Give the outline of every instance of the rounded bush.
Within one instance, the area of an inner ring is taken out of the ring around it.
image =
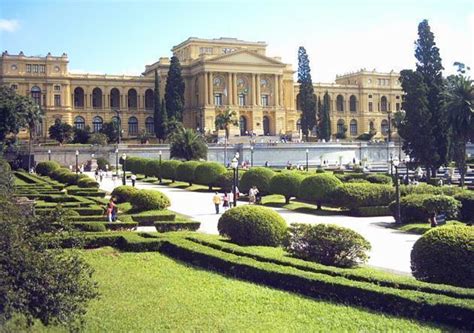
[[[170,206],[170,202],[167,196],[159,191],[153,190],[139,190],[131,194],[131,203],[134,210],[138,211],[153,210],[157,209],[159,210],[164,209]]]
[[[279,194],[285,196],[285,202],[288,203],[291,197],[297,197],[300,185],[304,177],[298,173],[292,172],[282,172],[273,176],[270,181],[269,188],[269,192],[273,194]]]
[[[161,177],[165,179],[168,179],[174,182],[176,179],[176,171],[178,167],[182,162],[175,160],[166,160],[162,162],[160,170]]]
[[[431,196],[428,194],[412,194],[400,198],[400,212],[401,222],[405,224],[414,223],[427,222],[429,217],[429,213],[425,208],[423,204],[424,200]],[[397,208],[395,200],[389,206],[389,208],[392,213],[395,218]]]
[[[318,174],[321,173],[325,173],[325,170],[321,168],[317,168],[319,169],[316,169],[316,173]]]
[[[460,204],[457,200],[452,197],[444,195],[436,195],[434,196],[429,196],[423,200],[423,205],[428,213],[437,213],[435,214],[444,213],[446,216],[446,218],[451,219],[457,218],[459,210]]]
[[[334,175],[343,182],[347,182],[355,179],[360,180],[362,180],[366,179],[366,175],[363,173],[351,172],[353,173],[339,174]]]
[[[295,257],[328,265],[342,267],[352,267],[358,264],[366,262],[368,258],[367,252],[371,249],[370,243],[362,236],[353,230],[335,225],[329,224],[319,224],[315,225],[301,224],[292,224],[288,230],[288,237],[285,243],[286,250]]]
[[[392,184],[392,179],[390,176],[383,174],[370,174],[366,176],[365,179],[371,183],[382,184]]]
[[[136,188],[128,185],[123,185],[117,187],[112,191],[111,196],[116,198],[117,199],[117,203],[130,202],[133,194],[138,191]]]
[[[110,168],[110,166],[109,162],[106,158],[102,157],[100,157],[96,159],[98,168],[105,171],[106,169],[106,165],[109,165]]]
[[[470,223],[474,222],[474,193],[466,191],[456,195],[453,197],[461,203],[461,205],[459,213],[460,220],[464,222],[470,222]]]
[[[190,186],[191,186],[194,181],[195,176],[194,176],[196,168],[201,164],[201,162],[195,161],[187,161],[182,163],[177,167],[176,172],[176,179],[179,181],[188,182]]]
[[[411,266],[414,277],[420,280],[429,282],[449,284],[470,288],[474,288],[474,228],[466,226],[445,226],[433,229],[427,232],[415,242],[411,254]]]
[[[435,186],[423,183],[417,185],[401,185],[400,190],[401,196],[413,194],[422,194],[443,195],[447,195],[451,196],[465,192],[460,187],[454,186]]]
[[[227,171],[225,167],[221,164],[216,162],[202,162],[195,170],[194,177],[195,177],[194,181],[196,184],[205,185],[209,186],[211,188],[217,184],[217,180],[219,176]]]
[[[60,168],[60,166],[57,162],[53,161],[48,161],[44,162],[39,162],[36,166],[36,172],[41,175],[44,176],[48,176],[54,171]]]
[[[247,171],[243,174],[241,182],[239,184],[239,188],[242,193],[248,193],[250,189],[254,186],[256,186],[260,194],[263,195],[270,193],[269,189],[270,181],[275,174],[273,170],[263,167],[254,167]]]
[[[247,205],[233,208],[225,212],[219,220],[218,225],[219,234],[230,238],[232,242],[242,245],[278,246],[283,240],[286,234],[287,225],[284,219],[277,213],[271,209],[259,206]]]
[[[65,179],[63,177],[67,174],[71,173],[71,171],[67,168],[60,168],[52,171],[49,176],[53,179],[58,181],[62,183],[61,179]]]
[[[304,200],[310,201],[314,201],[318,204],[318,209],[321,209],[321,205],[324,203],[329,203],[332,192],[342,184],[342,183],[338,178],[333,175],[325,173],[321,173],[323,174],[318,174],[307,177],[302,181],[300,185],[298,197]]]
[[[389,185],[366,183],[347,183],[338,187],[331,193],[332,197],[332,203],[338,206],[352,209],[360,207],[377,206],[388,206],[395,197],[395,191],[393,187]]]
[[[85,188],[99,188],[99,183],[98,183],[92,179],[88,178],[81,178],[83,179],[79,179],[77,182],[78,187]]]
[[[144,175],[147,177],[154,177],[159,178],[160,176],[160,161],[156,159],[148,159],[145,163],[144,171]]]

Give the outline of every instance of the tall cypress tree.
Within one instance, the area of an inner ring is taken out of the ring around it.
[[[164,111],[162,107],[162,102],[160,98],[159,77],[157,72],[155,69],[155,75],[154,98],[154,126],[155,134],[160,143],[166,139],[166,114],[162,111]]]
[[[300,84],[299,89],[299,99],[302,112],[301,117],[301,129],[307,140],[310,132],[316,124],[316,101],[311,76],[308,56],[304,47],[299,47],[298,54],[298,83]]]
[[[172,56],[170,63],[170,66],[166,82],[165,97],[167,113],[169,119],[173,118],[180,122],[183,122],[184,100],[185,84],[181,72],[181,66],[179,60],[176,56]]]
[[[321,106],[321,101],[322,100],[318,99],[319,120],[318,124],[319,128],[319,138],[329,142],[331,135],[330,119],[329,112],[329,95],[327,91],[326,91],[323,97],[323,102]]]

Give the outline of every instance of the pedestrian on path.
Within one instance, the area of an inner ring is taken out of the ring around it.
[[[111,223],[113,222],[113,213],[116,206],[114,202],[113,198],[110,198],[110,199],[107,205],[106,209],[107,219],[108,217],[108,222]]]
[[[216,214],[219,214],[219,209],[221,202],[221,198],[218,193],[219,192],[215,192],[215,195],[213,197],[213,202],[215,206]]]
[[[234,195],[232,191],[230,191],[228,195],[229,207],[231,208],[233,207],[234,199]]]
[[[229,207],[229,197],[227,193],[228,192],[224,192],[223,199],[223,207],[224,211],[228,209]]]
[[[135,174],[132,174],[131,176],[132,186],[135,187],[135,183],[137,178]]]

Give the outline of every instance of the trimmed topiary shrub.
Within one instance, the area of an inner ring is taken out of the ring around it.
[[[405,224],[411,223],[428,222],[429,214],[426,210],[423,204],[424,199],[431,196],[428,194],[412,194],[400,198],[400,212],[401,222]],[[395,200],[389,206],[390,211],[395,218],[397,208]]]
[[[41,175],[45,176],[49,176],[52,172],[60,168],[60,166],[57,162],[53,161],[48,161],[44,162],[41,162],[36,165],[36,172]]]
[[[453,219],[457,217],[459,210],[460,204],[457,200],[452,197],[444,195],[436,195],[434,196],[429,196],[423,200],[423,205],[428,213],[437,213],[435,214],[444,213],[447,219]]]
[[[338,174],[334,175],[343,182],[347,182],[355,179],[359,180],[363,180],[366,178],[366,174],[362,173],[352,172],[350,173]]]
[[[160,174],[162,178],[171,180],[173,183],[176,179],[176,171],[178,167],[182,162],[175,160],[166,160],[162,162],[160,170]]]
[[[112,190],[111,196],[116,198],[117,199],[117,203],[130,202],[131,200],[132,195],[138,191],[136,188],[128,185],[124,185],[116,187],[113,191]]]
[[[196,169],[201,163],[202,162],[194,161],[187,161],[182,163],[177,167],[176,172],[176,179],[179,181],[188,182],[190,187],[194,181],[194,174]]]
[[[256,186],[262,196],[263,195],[270,193],[269,189],[270,181],[275,174],[275,172],[268,168],[262,167],[254,167],[244,173],[241,180],[239,184],[239,188],[240,192],[244,193],[248,193],[251,187]]]
[[[288,230],[288,237],[285,243],[286,250],[295,257],[305,260],[312,261],[326,265],[342,267],[352,267],[358,264],[367,262],[368,257],[367,253],[371,248],[370,243],[362,236],[353,230],[335,225],[329,224],[319,224],[315,225],[303,224],[292,224]]]
[[[445,226],[443,227],[435,228],[427,232],[419,239],[414,244],[411,254],[411,266],[414,277],[420,280],[429,282],[449,284],[470,288],[474,288],[474,228],[466,226]]]
[[[460,202],[461,204],[459,215],[461,221],[466,222],[473,223],[474,221],[474,192],[466,192],[468,191],[461,193],[454,196],[454,198]]]
[[[269,192],[273,194],[279,194],[285,196],[285,201],[288,205],[291,197],[297,197],[300,185],[304,177],[298,173],[292,172],[282,172],[275,175],[271,178],[269,186]]]
[[[388,206],[395,197],[395,191],[393,187],[389,185],[365,183],[347,183],[338,187],[331,193],[332,197],[332,203],[338,206],[351,209],[360,207],[379,206]]]
[[[203,162],[195,169],[194,178],[195,176],[194,182],[198,184],[205,185],[209,186],[209,189],[212,190],[212,186],[216,185],[219,176],[227,171],[225,167],[221,164],[216,162]]]
[[[219,220],[218,225],[219,234],[230,238],[232,242],[242,245],[250,245],[277,246],[281,244],[286,234],[287,225],[284,219],[277,213],[271,209],[259,206],[247,205],[233,208],[225,212]]]
[[[53,179],[58,181],[60,182],[64,182],[60,180],[65,178],[62,178],[67,174],[71,173],[71,171],[67,168],[58,168],[60,169],[55,169],[55,170],[51,172],[49,176]]]
[[[371,183],[382,184],[392,184],[392,179],[390,176],[383,174],[369,174],[364,178]]]
[[[82,178],[77,181],[77,183],[78,187],[85,188],[99,188],[99,183],[90,178]]]
[[[105,223],[101,222],[74,222],[72,224],[74,228],[84,232],[105,232],[106,230]]]
[[[464,192],[464,190],[459,187],[455,186],[435,186],[422,183],[418,185],[401,185],[400,190],[401,196],[412,194],[425,194],[442,195],[446,195],[453,196]]]
[[[160,178],[160,161],[156,159],[150,159],[145,162],[144,173],[144,175],[147,177],[153,177]]]
[[[170,202],[167,196],[159,191],[153,190],[139,190],[131,194],[130,201],[134,210],[137,211],[141,211],[159,209],[157,210],[164,209],[170,206]]]
[[[343,184],[338,178],[330,174],[324,173],[307,177],[302,181],[300,186],[299,191],[298,197],[304,200],[316,202],[318,209],[321,209],[321,205],[328,202],[329,204],[332,192],[337,188]]]

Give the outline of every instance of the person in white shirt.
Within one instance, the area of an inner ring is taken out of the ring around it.
[[[135,174],[132,174],[131,176],[132,186],[135,187],[135,183],[137,178]]]

